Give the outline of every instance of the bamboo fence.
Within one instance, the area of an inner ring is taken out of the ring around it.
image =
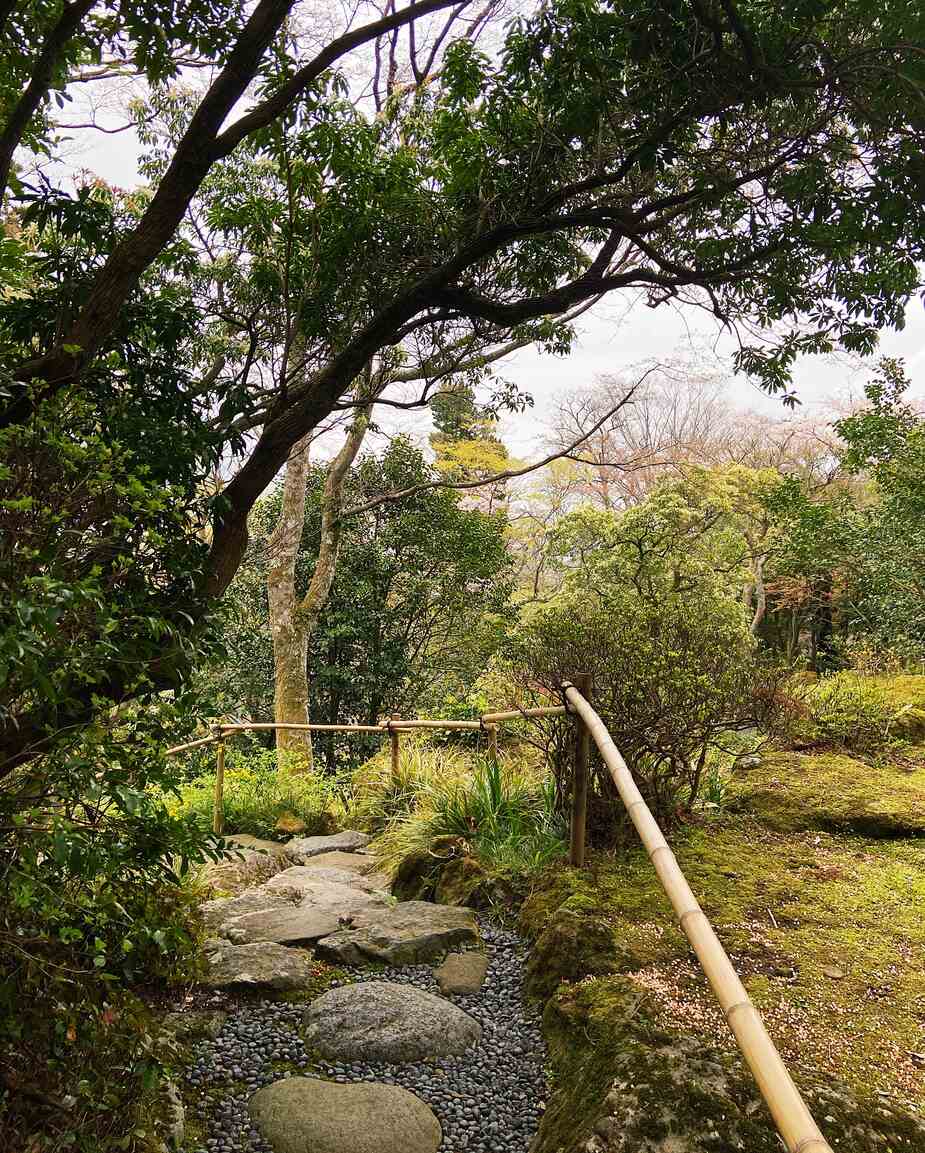
[[[706,975],[789,1153],[834,1153],[817,1126],[724,949],[683,874],[674,855],[601,718],[575,684],[563,683],[566,699],[596,745],[677,916],[679,922]]]
[[[223,786],[226,738],[248,731],[300,730],[313,732],[378,733],[389,736],[392,772],[398,772],[400,733],[418,730],[482,731],[487,735],[489,755],[497,758],[498,725],[513,721],[571,714],[575,717],[575,767],[571,790],[570,863],[577,868],[584,865],[590,744],[593,739],[678,918],[679,923],[707,977],[789,1153],[833,1153],[814,1120],[714,930],[700,906],[664,836],[604,724],[587,698],[591,695],[590,677],[583,675],[561,685],[566,705],[504,710],[482,714],[478,720],[389,718],[376,725],[344,724],[235,723],[214,725],[211,736],[168,748],[167,754],[177,754],[214,744],[217,748],[213,829],[219,834],[223,828]]]

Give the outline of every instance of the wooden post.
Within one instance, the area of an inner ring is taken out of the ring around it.
[[[579,868],[583,867],[585,863],[586,830],[590,750],[590,732],[582,718],[576,714],[574,722],[574,767],[572,785],[570,835],[570,865]],[[575,675],[574,686],[590,703],[591,690],[591,675],[583,673]]]
[[[497,765],[498,761],[498,730],[497,725],[486,725],[486,729],[488,737],[488,746],[487,755],[492,764]]]
[[[216,769],[213,814],[213,833],[221,835],[224,829],[224,814],[223,791],[225,760],[225,744],[221,728],[219,726],[216,730]]]
[[[399,776],[400,754],[400,732],[395,728],[390,726],[391,758],[391,772],[393,781],[397,781]],[[392,714],[391,720],[394,722],[400,719],[400,714]]]

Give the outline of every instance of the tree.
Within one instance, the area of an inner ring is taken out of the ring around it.
[[[249,511],[301,439],[341,411],[359,374],[377,357],[414,355],[433,365],[451,357],[458,342],[483,333],[503,342],[608,292],[644,293],[653,307],[671,302],[707,309],[743,337],[737,365],[781,391],[796,355],[835,346],[869,352],[879,326],[899,323],[922,256],[921,127],[914,110],[922,78],[922,16],[904,4],[875,10],[860,0],[796,14],[747,3],[712,10],[691,2],[669,10],[644,0],[617,13],[604,3],[546,5],[512,25],[492,58],[480,53],[469,38],[447,32],[438,70],[416,38],[407,59],[407,75],[430,77],[405,91],[394,82],[376,117],[349,101],[336,65],[346,54],[438,11],[449,0],[426,0],[334,37],[309,58],[282,33],[289,9],[285,0],[262,0],[242,23],[232,18],[194,47],[221,63],[214,80],[166,149],[163,173],[132,224],[121,231],[71,314],[4,358],[10,394],[3,421],[22,425],[57,392],[83,395],[127,309],[165,275],[160,260],[198,253],[181,224],[218,164],[269,154],[312,195],[305,290],[297,293],[309,342],[304,355],[289,363],[289,341],[279,356],[286,369],[271,383],[263,370],[275,352],[250,349],[251,321],[215,306],[231,329],[213,370],[199,353],[188,394],[194,422],[213,430],[241,464],[215,503],[210,553],[201,572],[202,614],[229,583],[245,551]],[[5,736],[9,756],[24,755],[43,719]],[[89,12],[66,49],[90,42],[99,26]],[[256,79],[255,102],[225,127],[228,117]],[[237,234],[225,222],[225,262],[233,264]],[[106,693],[119,699],[119,669]],[[246,189],[242,189],[240,221],[247,218]]]
[[[445,693],[460,693],[483,666],[500,632],[491,617],[506,605],[509,566],[501,518],[463,507],[455,492],[428,488],[403,501],[378,503],[360,513],[343,512],[338,564],[327,600],[307,641],[311,718],[326,723],[377,723],[384,712],[438,704]],[[229,592],[231,617],[225,630],[233,692],[225,691],[223,706],[242,705],[261,717],[274,706],[273,662],[266,631],[268,615],[264,578],[270,527],[278,522],[279,492],[263,501],[255,512],[250,557]],[[404,438],[395,439],[380,458],[365,456],[346,476],[343,502],[358,505],[429,476],[422,454]],[[304,530],[296,566],[296,590],[309,588],[317,569],[329,471],[325,466],[309,466]],[[357,742],[346,754],[341,745],[322,737],[315,742],[330,768],[344,756],[361,755],[367,745]]]

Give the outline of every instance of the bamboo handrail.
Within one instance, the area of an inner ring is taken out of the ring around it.
[[[570,706],[587,726],[674,909],[680,925],[703,968],[789,1153],[834,1153],[815,1122],[722,945],[697,900],[623,758],[598,714],[571,681],[561,685]]]
[[[527,718],[536,718],[563,715],[568,711],[564,706],[545,706],[539,707],[515,709],[482,714],[478,720],[450,719],[406,719],[391,717],[375,725],[271,722],[249,722],[221,724],[214,726],[215,732],[212,736],[170,747],[165,751],[168,756],[215,743],[219,738],[215,733],[229,734],[251,731],[273,731],[277,730],[296,731],[360,733],[380,733],[422,730],[451,730],[470,731],[483,730],[499,723]]]

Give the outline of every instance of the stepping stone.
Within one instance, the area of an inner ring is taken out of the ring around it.
[[[274,855],[281,855],[287,853],[287,846],[280,842],[263,839],[247,834],[234,834],[225,838],[230,845],[237,849],[252,851]]]
[[[206,940],[204,948],[208,970],[202,984],[217,988],[235,986],[278,991],[293,991],[307,988],[317,976],[309,953],[276,943],[266,942],[236,945],[219,938]]]
[[[359,877],[364,877],[373,882],[373,887],[382,890],[388,890],[392,887],[389,878],[383,873],[375,872],[375,859],[362,853],[351,853],[338,851],[320,854],[305,861],[301,867],[319,870],[324,869],[333,869],[352,873]]]
[[[412,901],[400,903],[390,908],[366,911],[356,916],[353,925],[318,941],[317,952],[319,957],[344,964],[361,964],[370,960],[396,966],[426,963],[457,947],[478,944],[478,932],[474,914],[470,909],[448,906],[439,906],[424,902]]]
[[[232,888],[264,879],[293,863],[285,845],[244,834],[227,837],[230,847],[221,859],[204,867],[200,874],[202,881],[214,888]]]
[[[428,1106],[413,1094],[397,1086],[364,1083],[342,1084],[301,1077],[291,1077],[261,1088],[250,1098],[249,1111],[254,1125],[276,1153],[436,1153],[442,1139],[441,1125]]]
[[[236,943],[270,941],[292,945],[312,942],[336,932],[345,926],[345,922],[363,912],[389,908],[389,899],[386,895],[366,892],[354,886],[331,883],[300,867],[293,867],[279,874],[264,885],[227,902],[216,903],[224,906],[209,911],[210,922],[218,934]]]
[[[291,839],[286,846],[286,851],[299,863],[304,864],[305,860],[323,853],[335,851],[354,852],[365,847],[372,838],[366,834],[352,830],[347,830],[328,836],[316,836]]]
[[[472,995],[478,993],[487,974],[488,958],[483,954],[474,952],[456,953],[450,954],[442,965],[433,971],[443,993],[453,995]]]
[[[414,987],[388,982],[360,982],[329,990],[311,1002],[304,1014],[307,1042],[327,1059],[337,1062],[368,1061],[401,1064],[463,1053],[481,1040],[482,1030],[478,1022],[451,1002]]]
[[[389,880],[386,875],[378,873],[371,873],[366,875],[339,868],[330,868],[312,867],[308,865],[298,867],[310,869],[312,876],[318,879],[358,889],[365,892],[385,894],[389,894]],[[312,860],[324,860],[323,856]]]

